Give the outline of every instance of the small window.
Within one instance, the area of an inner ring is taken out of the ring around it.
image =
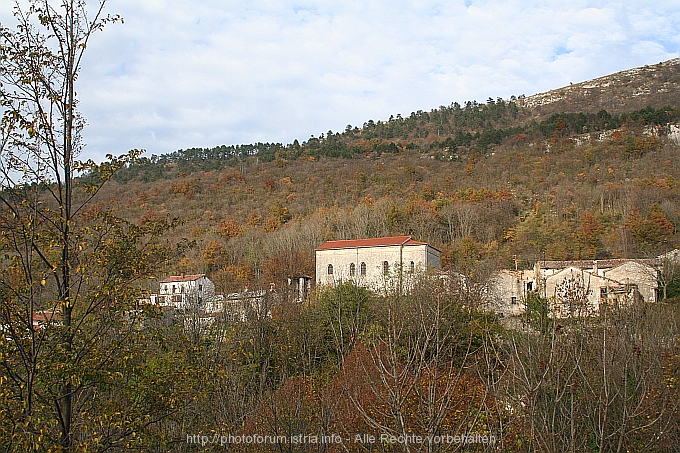
[[[176,290],[176,286],[174,285],[172,285],[172,293],[175,294]]]
[[[203,290],[203,285],[201,284],[198,285],[198,290],[201,291]]]
[[[329,275],[333,275],[334,270],[333,269],[333,265],[331,264],[329,264],[327,268],[327,274]]]
[[[389,265],[388,261],[383,261],[383,273],[384,275],[388,275],[389,273]]]
[[[517,297],[512,297],[511,299],[511,303],[512,305],[516,305],[517,303]]]
[[[352,263],[350,264],[349,275],[353,277],[354,277],[356,272],[356,267],[354,263]]]
[[[527,282],[527,289],[528,291],[532,291],[533,289],[533,282]]]
[[[411,273],[414,273],[415,271],[415,265],[414,261],[411,261],[410,264],[410,269]]]
[[[361,276],[366,276],[366,263],[364,262],[363,261],[360,265],[360,272]]]

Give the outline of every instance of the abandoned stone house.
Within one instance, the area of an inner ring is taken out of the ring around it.
[[[411,236],[398,236],[366,239],[328,241],[316,249],[316,285],[323,285],[332,284],[343,281],[353,281],[362,286],[375,290],[383,288],[390,279],[407,275],[413,275],[417,272],[429,269],[440,269],[440,251],[434,247],[424,242],[415,241]]]
[[[489,300],[490,308],[500,313],[504,316],[517,316],[524,312],[524,301],[528,292],[535,290],[535,280],[533,270],[500,270],[492,279],[490,283],[489,296]]]
[[[527,294],[532,291],[551,301],[553,315],[557,317],[573,314],[594,314],[600,312],[604,307],[629,303],[635,300],[654,302],[658,299],[657,260],[612,259],[612,260],[556,261],[538,261],[533,269],[514,271],[505,270],[498,273],[491,283],[490,302],[496,311],[506,316],[514,316],[524,313]]]

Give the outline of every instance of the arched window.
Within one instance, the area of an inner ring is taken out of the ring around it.
[[[411,273],[414,273],[415,271],[415,265],[414,261],[411,261],[410,264],[410,269]]]
[[[384,275],[388,275],[389,271],[389,265],[388,261],[383,261],[383,273]]]
[[[362,276],[366,276],[366,263],[364,262],[363,261],[360,265],[360,275]]]
[[[333,265],[331,264],[329,264],[327,268],[327,274],[329,275],[333,275]]]
[[[356,267],[354,263],[352,263],[350,264],[349,275],[352,277],[354,277],[356,272]]]

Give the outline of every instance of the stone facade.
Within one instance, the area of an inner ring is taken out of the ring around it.
[[[504,270],[497,273],[491,284],[489,305],[497,312],[507,316],[517,316],[525,311],[524,301],[529,291],[535,291],[540,296],[550,300],[552,313],[554,317],[597,314],[607,306],[626,304],[636,300],[656,302],[658,298],[658,285],[657,272],[659,260],[645,260],[615,259],[609,260],[556,261],[539,261],[533,269],[517,271]]]
[[[427,243],[415,241],[409,236],[398,236],[370,239],[329,241],[316,249],[316,279],[317,285],[324,285],[353,280],[362,286],[377,290],[385,287],[388,282],[431,269],[440,269],[440,251]]]
[[[527,293],[536,289],[533,270],[502,270],[493,277],[490,286],[490,308],[504,316],[516,316],[524,313],[525,309],[524,303]]]
[[[656,268],[636,261],[629,261],[617,267],[608,270],[604,269],[602,273],[604,277],[617,282],[621,285],[636,285],[637,290],[644,301],[650,302],[654,302],[658,300],[658,281]]]
[[[617,282],[609,281],[604,278],[582,269],[570,266],[544,279],[542,289],[543,295],[551,301],[551,310],[556,317],[570,316],[580,316],[598,313],[600,308],[600,288],[610,285],[615,285]]]
[[[215,288],[214,283],[203,274],[186,275],[183,273],[178,276],[170,276],[164,279],[160,283],[159,293],[151,295],[151,302],[163,307],[167,306],[182,310],[191,309],[195,309],[203,311],[213,311],[213,305],[215,301]]]

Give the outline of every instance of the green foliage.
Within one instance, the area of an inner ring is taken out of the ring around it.
[[[217,171],[238,165],[255,156],[261,162],[271,162],[276,159],[295,160],[305,156],[350,159],[362,154],[373,153],[377,155],[400,153],[404,147],[409,149],[444,150],[452,154],[458,152],[461,147],[485,151],[513,137],[524,134],[550,138],[617,129],[631,122],[641,125],[657,125],[679,120],[680,111],[669,106],[658,108],[649,107],[623,114],[611,115],[605,110],[595,113],[564,113],[554,114],[541,122],[517,125],[519,110],[515,102],[489,98],[486,105],[475,102],[466,102],[464,108],[456,103],[428,112],[418,111],[403,119],[400,115],[386,122],[368,120],[361,129],[349,128],[341,133],[329,132],[319,138],[311,137],[307,142],[284,145],[280,143],[259,143],[243,145],[223,145],[212,148],[191,148],[164,155],[138,158],[131,162],[115,175],[116,180],[123,182],[137,179],[145,181],[172,178],[179,174],[189,174],[199,171]],[[434,131],[443,138],[425,145],[422,139],[427,138]],[[639,145],[633,140],[630,153],[639,149]],[[405,146],[406,140],[412,140]]]
[[[84,122],[78,111],[75,86],[83,55],[92,34],[120,17],[103,15],[104,2],[89,10],[83,1],[58,4],[36,0],[23,10],[21,1],[15,7],[16,31],[0,27],[0,49],[3,65],[0,75],[0,97],[3,108],[1,125],[4,142],[0,162],[0,259],[4,272],[0,273],[0,325],[4,326],[0,342],[0,380],[4,389],[0,396],[0,449],[7,451],[89,451],[137,445],[141,434],[176,408],[161,408],[159,412],[125,401],[123,395],[138,368],[128,366],[146,352],[142,326],[154,316],[149,307],[139,307],[143,292],[139,282],[154,276],[160,266],[173,256],[173,247],[158,238],[176,223],[157,218],[136,224],[117,216],[115,210],[96,199],[117,170],[138,159],[138,149],[119,157],[109,156],[102,164],[75,160],[83,148],[81,132]],[[185,252],[182,246],[174,251]]]
[[[367,289],[357,285],[355,281],[340,282],[336,285],[324,288],[318,296],[319,309],[326,331],[326,335],[334,346],[335,354],[338,363],[342,363],[344,357],[355,345],[369,323],[371,316],[370,308],[373,301],[373,294]]]
[[[136,179],[144,181],[152,181],[173,178],[179,174],[190,174],[197,171],[215,171],[236,166],[243,160],[251,156],[257,156],[263,162],[270,162],[274,160],[278,151],[284,148],[280,143],[259,143],[244,145],[223,145],[212,148],[192,148],[185,150],[179,150],[172,153],[160,155],[153,155],[149,158],[145,157],[138,158],[123,168],[114,175],[114,179],[121,182],[125,182]]]
[[[562,451],[565,424],[540,422],[576,413],[570,433],[603,450],[608,438],[592,431],[599,411],[587,404],[603,401],[622,418],[635,431],[617,447],[630,450],[661,438],[650,426],[675,426],[678,404],[673,399],[677,352],[670,349],[678,324],[668,313],[630,311],[590,324],[552,321],[548,301],[531,292],[525,300],[530,331],[507,333],[483,306],[489,277],[499,266],[545,258],[592,258],[665,250],[677,240],[679,194],[676,146],[643,133],[642,127],[678,120],[678,110],[648,108],[623,114],[566,113],[530,124],[534,113],[502,99],[451,105],[327,133],[303,142],[193,148],[147,159],[135,151],[99,164],[71,160],[80,150],[78,105],[52,93],[43,102],[66,102],[53,110],[70,113],[48,125],[3,85],[3,188],[0,192],[0,326],[0,449],[8,451],[163,451],[186,448],[186,433],[234,432],[255,426],[260,429],[313,426],[326,433],[388,426],[393,431],[503,429],[503,452],[522,444],[533,450]],[[445,285],[439,276],[406,283],[379,296],[349,281],[322,289],[303,304],[284,289],[288,276],[313,273],[312,252],[324,239],[407,234],[442,248],[444,266],[464,271],[466,277]],[[140,303],[146,285],[167,264],[194,272],[208,271],[225,290],[277,286],[239,316],[223,313],[212,318],[173,316]],[[2,29],[3,75],[23,74],[13,82],[28,88],[48,80],[43,74],[22,75],[58,62],[44,45],[29,53],[22,38]],[[620,128],[609,140],[577,144],[574,135]],[[16,184],[11,173],[34,161],[42,162]],[[668,278],[669,301],[680,293],[678,279]],[[189,251],[187,237],[194,237],[201,249]],[[50,21],[34,3],[43,25]],[[14,38],[21,40],[18,49],[7,45]],[[628,393],[632,406],[617,396]],[[660,363],[670,364],[660,378]],[[62,132],[69,123],[76,135]]]
[[[550,301],[547,299],[542,297],[536,292],[528,292],[526,297],[523,303],[526,307],[525,316],[531,327],[544,334],[551,330],[553,321],[550,315]]]
[[[611,115],[606,110],[602,110],[597,113],[564,113],[554,114],[536,126],[539,131],[546,137],[550,137],[556,133],[563,136],[591,132],[611,130],[622,127],[630,120],[643,125],[655,125],[664,124],[677,120],[679,112],[670,106],[655,108],[650,106],[643,109],[617,115]]]
[[[668,286],[667,289],[667,297],[670,298],[680,298],[680,276],[674,278]]]

